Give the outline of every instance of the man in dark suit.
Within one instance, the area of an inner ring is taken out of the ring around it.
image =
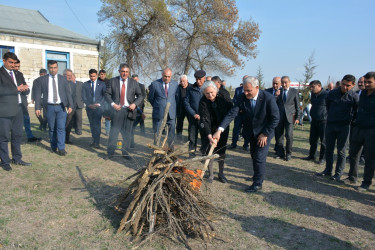
[[[3,67],[0,68],[0,103],[1,101],[0,110],[0,155],[2,168],[6,171],[12,170],[10,163],[17,165],[30,166],[31,164],[23,161],[22,158],[21,147],[23,118],[22,103],[20,93],[30,90],[29,89],[28,85],[24,82],[20,84],[17,83],[14,70],[14,66],[19,58],[12,52],[6,52],[3,57]],[[12,160],[10,159],[8,149],[8,142],[11,141]]]
[[[272,86],[271,88],[267,88],[265,91],[270,93],[271,94],[275,97],[275,100],[277,100],[277,98],[280,94],[281,88],[281,77],[274,77],[272,82]],[[275,141],[275,143],[274,150],[277,155],[277,141]],[[277,132],[275,129],[275,138],[277,138]]]
[[[290,78],[287,76],[283,76],[281,79],[282,88],[279,95],[276,100],[279,109],[280,115],[280,120],[275,132],[276,136],[276,140],[277,158],[283,158],[287,161],[291,160],[292,149],[293,139],[293,126],[299,123],[300,112],[300,108],[299,97],[297,89],[290,88]],[[284,132],[285,130],[286,145],[285,152],[284,149]]]
[[[30,89],[27,90],[20,93],[22,103],[22,107],[24,119],[24,126],[28,142],[33,142],[40,141],[41,139],[34,136],[31,130],[30,115],[29,117],[28,106],[27,96],[30,92]],[[22,85],[27,83],[26,82],[24,78],[23,73],[19,71],[20,67],[20,60],[18,59],[16,65],[15,63],[14,71],[16,79],[18,86],[22,84]]]
[[[170,105],[167,121],[168,129],[168,143],[170,147],[173,143],[175,134],[176,104],[176,93],[178,89],[178,83],[172,79],[172,70],[168,68],[164,69],[162,74],[162,78],[152,82],[149,88],[149,94],[148,99],[151,104],[153,108],[152,116],[153,124],[153,131],[155,135],[155,139],[154,141],[156,144],[156,137],[158,133],[159,129],[165,129],[160,127],[164,116],[164,111],[167,104],[169,101]]]
[[[230,97],[230,93],[226,90],[222,84],[222,81],[219,76],[213,76],[211,79],[215,84],[218,90],[218,92],[217,94],[222,96],[226,100],[230,102],[232,102],[231,98]]]
[[[131,133],[133,122],[136,117],[136,108],[142,105],[144,99],[141,92],[139,85],[136,81],[130,78],[130,70],[128,64],[121,64],[119,67],[120,76],[110,79],[107,90],[106,89],[105,99],[111,107],[111,129],[110,133],[106,159],[111,158],[115,152],[118,135],[121,132],[123,140],[122,145],[122,153],[127,160],[131,159],[127,152],[130,146],[131,138]]]
[[[38,117],[37,117],[40,123],[39,130],[46,131],[47,123],[46,113],[46,109],[42,107],[43,109],[43,116],[42,114]],[[36,78],[33,82],[31,93],[31,100],[32,104],[35,104],[35,88],[37,83],[37,79]],[[39,71],[39,75],[40,77],[45,75],[47,74],[47,70],[45,69],[40,69]],[[43,104],[43,101],[42,102]]]
[[[196,82],[190,87],[190,85],[187,90],[187,94],[184,100],[184,106],[188,114],[188,118],[189,124],[188,128],[189,148],[189,156],[194,158],[197,145],[198,135],[198,124],[200,119],[199,110],[199,102],[203,95],[201,91],[201,87],[205,81],[206,72],[202,70],[195,71],[194,77],[196,78]]]
[[[239,96],[234,106],[223,120],[219,127],[218,131],[214,134],[213,138],[219,140],[221,132],[223,131],[238,114],[241,115],[244,124],[243,137],[247,139],[250,143],[250,152],[253,163],[253,168],[254,172],[253,179],[253,184],[245,192],[256,192],[262,188],[265,172],[265,165],[271,139],[274,135],[274,130],[279,121],[279,112],[274,98],[268,93],[262,90],[259,90],[259,81],[254,77],[249,76],[244,79],[244,93]]]
[[[106,102],[103,108],[103,116],[105,120],[105,135],[108,136],[109,136],[111,123],[110,116],[111,108],[108,104],[107,102]],[[106,84],[106,88],[108,88],[109,80],[110,79],[106,78],[106,71],[103,69],[102,68],[99,72],[99,75],[98,79]]]
[[[37,81],[35,91],[35,112],[38,117],[41,115],[41,107],[47,108],[47,117],[49,129],[49,134],[52,153],[55,152],[64,157],[67,153],[65,149],[65,129],[67,114],[72,113],[73,101],[68,82],[64,76],[58,74],[58,63],[52,59],[47,62],[49,74],[38,78]],[[41,99],[43,95],[43,104]]]
[[[180,78],[180,82],[178,86],[178,89],[176,99],[176,110],[177,108],[176,118],[177,122],[176,123],[176,130],[177,138],[182,141],[182,136],[183,126],[185,118],[188,115],[184,106],[184,100],[186,96],[188,87],[193,85],[188,82],[188,78],[187,75],[181,75]]]
[[[70,138],[70,134],[73,127],[75,127],[75,131],[77,135],[81,135],[82,133],[82,109],[84,105],[82,98],[82,89],[83,83],[79,81],[76,81],[75,76],[72,70],[70,69],[65,69],[63,74],[67,79],[69,83],[70,92],[72,93],[72,97],[73,103],[72,111],[71,113],[67,115],[66,126],[66,136],[65,143],[67,144],[71,144]]]
[[[145,105],[144,102],[143,102],[141,107],[138,107],[137,111],[141,111],[142,112],[137,113],[137,117],[133,125],[133,133],[135,128],[138,124],[140,124],[140,129],[143,135],[144,133],[145,135],[145,126],[144,121],[146,117],[144,113],[144,109]],[[142,94],[145,100],[146,96],[146,92],[145,85],[139,82],[139,77],[137,74],[133,74],[132,77],[135,81],[137,81],[141,89]],[[134,140],[133,136],[132,137]]]
[[[82,96],[83,100],[86,105],[86,112],[89,120],[93,141],[90,146],[100,149],[101,120],[103,113],[103,108],[105,101],[106,86],[105,83],[97,79],[97,71],[94,69],[89,69],[89,76],[90,80],[84,83],[82,90]]]

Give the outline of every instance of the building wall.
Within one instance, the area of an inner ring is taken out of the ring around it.
[[[69,61],[70,63],[70,67],[76,75],[77,80],[84,81],[89,80],[88,73],[90,68],[98,69],[98,49],[96,45],[90,45],[41,39],[17,36],[13,35],[0,34],[0,45],[7,46],[11,46],[15,48],[15,53],[19,58],[21,62],[21,66],[20,71],[24,74],[26,82],[31,86],[34,79],[39,78],[39,70],[42,68],[46,68],[45,62],[46,50],[64,52],[69,53],[70,57]]]

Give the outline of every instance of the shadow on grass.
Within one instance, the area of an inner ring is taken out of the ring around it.
[[[123,215],[117,211],[110,205],[113,201],[116,195],[117,195],[124,189],[117,186],[110,186],[107,184],[96,179],[89,179],[84,176],[79,166],[76,166],[76,169],[79,176],[84,187],[83,189],[73,189],[75,190],[79,190],[83,192],[88,192],[89,196],[86,199],[90,201],[102,215],[104,217],[109,220],[115,232],[119,226]]]
[[[355,213],[349,210],[350,208],[350,203],[344,200],[339,200],[339,204],[342,208],[333,207],[323,202],[308,198],[299,196],[292,194],[282,192],[274,191],[269,193],[261,193],[264,197],[267,202],[279,208],[287,208],[296,212],[302,214],[309,216],[318,217],[333,221],[349,227],[355,227],[370,232],[375,233],[375,220],[369,217]]]
[[[319,231],[303,227],[292,224],[280,218],[274,217],[275,218],[270,218],[263,216],[254,216],[250,217],[234,214],[230,212],[227,212],[228,216],[241,222],[242,229],[260,239],[286,249],[360,249],[352,246],[351,244],[331,235],[320,232]]]

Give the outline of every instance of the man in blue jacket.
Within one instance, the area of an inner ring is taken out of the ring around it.
[[[206,72],[202,70],[195,71],[194,77],[196,78],[196,82],[191,86],[188,87],[186,96],[184,101],[184,105],[188,115],[189,126],[188,127],[189,151],[189,156],[194,158],[196,149],[198,136],[198,125],[200,118],[198,110],[199,110],[199,103],[202,96],[201,87],[205,81]]]
[[[271,140],[274,135],[274,130],[279,121],[279,111],[274,97],[270,94],[262,90],[259,90],[259,82],[255,77],[249,76],[244,79],[244,93],[240,95],[238,100],[220,125],[218,131],[214,134],[212,143],[215,144],[215,140],[219,140],[221,133],[239,113],[242,117],[244,125],[243,133],[243,137],[250,142],[250,152],[253,163],[253,168],[254,172],[253,179],[253,184],[245,192],[256,192],[261,189],[264,178],[266,160]]]
[[[105,103],[106,84],[98,79],[97,71],[94,69],[90,69],[89,74],[90,80],[84,83],[82,90],[82,97],[83,101],[86,105],[86,110],[90,125],[90,129],[92,134],[93,141],[90,146],[92,146],[96,148],[100,148],[101,121],[104,110],[103,108]]]
[[[168,142],[169,146],[172,146],[174,140],[175,134],[176,105],[176,93],[178,89],[178,83],[172,79],[172,70],[169,68],[164,69],[162,74],[162,78],[152,82],[149,88],[149,94],[148,99],[151,104],[153,108],[152,116],[153,124],[153,131],[155,135],[154,142],[156,144],[156,136],[158,133],[159,129],[165,129],[160,127],[164,116],[164,111],[167,104],[169,101],[170,105],[167,121],[168,129]]]

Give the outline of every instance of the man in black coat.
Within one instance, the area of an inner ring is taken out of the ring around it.
[[[176,97],[176,125],[176,134],[178,139],[182,141],[182,134],[184,121],[188,114],[184,106],[184,100],[187,94],[187,89],[193,85],[188,82],[188,78],[187,75],[181,75]]]
[[[280,95],[281,89],[281,77],[274,77],[272,83],[272,87],[265,90],[265,91],[271,93],[275,98],[276,101],[279,95]],[[277,147],[278,144],[276,140],[274,150],[276,154],[276,156],[278,152]],[[278,131],[275,130],[275,139],[280,137],[277,133]]]
[[[51,151],[57,153],[64,157],[67,153],[65,149],[65,128],[67,115],[72,113],[73,101],[68,82],[64,76],[58,74],[58,63],[54,60],[50,60],[47,62],[49,74],[38,78],[36,83],[35,94],[35,112],[38,117],[41,115],[41,107],[48,109],[46,110],[49,129],[49,134],[51,147]],[[41,98],[43,95],[43,101]]]
[[[319,138],[321,142],[319,161],[319,164],[325,164],[325,151],[326,147],[325,136],[325,131],[327,120],[327,114],[326,97],[328,92],[322,88],[321,82],[317,80],[313,80],[315,81],[311,81],[309,85],[311,89],[311,104],[312,106],[310,112],[311,118],[312,118],[310,130],[310,136],[309,140],[310,144],[309,156],[303,159],[310,161],[315,161],[315,154],[317,150],[318,142]]]
[[[339,181],[343,172],[345,167],[346,151],[347,143],[351,124],[356,113],[359,99],[358,95],[353,90],[355,83],[355,77],[352,75],[345,75],[342,80],[340,88],[334,89],[329,92],[326,98],[327,113],[327,123],[325,131],[326,139],[326,166],[323,172],[316,174],[319,176],[331,176],[333,168],[333,157],[336,141],[337,143],[337,157],[335,175],[331,177],[331,180]]]
[[[276,128],[276,140],[277,158],[283,158],[287,161],[291,160],[292,149],[293,139],[293,129],[294,125],[299,123],[300,111],[300,106],[298,93],[297,89],[290,88],[290,78],[287,76],[283,76],[281,79],[282,88],[279,95],[276,100],[280,115],[280,120],[278,125]],[[286,146],[284,151],[284,149],[284,132],[285,130]]]
[[[256,192],[261,189],[265,174],[265,168],[266,160],[271,140],[274,135],[274,130],[279,121],[279,112],[274,97],[268,93],[262,90],[259,90],[259,81],[254,77],[249,76],[244,79],[244,92],[239,98],[235,105],[221,123],[217,132],[214,134],[213,139],[219,140],[221,134],[234,118],[239,114],[242,116],[244,125],[243,136],[246,140],[250,141],[250,152],[253,163],[253,168],[254,172],[253,179],[253,184],[245,191],[250,192]]]
[[[1,167],[6,171],[12,170],[10,163],[17,165],[29,166],[32,164],[22,161],[21,145],[23,130],[22,132],[23,119],[22,102],[20,93],[29,90],[29,86],[24,83],[18,85],[13,69],[18,59],[16,55],[11,52],[6,52],[3,57],[3,67],[0,68],[0,101],[2,105],[0,105],[0,149]],[[10,159],[8,149],[8,142],[11,141],[12,160]]]
[[[46,131],[47,123],[48,123],[47,121],[46,112],[46,108],[41,107],[43,110],[43,114],[42,114],[38,117],[37,117],[40,123],[39,130]],[[38,82],[36,78],[33,82],[33,83],[31,91],[31,100],[32,104],[35,104],[35,89]],[[45,75],[47,74],[47,70],[45,69],[40,69],[39,71],[39,75],[40,77]],[[43,104],[43,99],[42,102]]]
[[[119,132],[121,132],[123,140],[122,145],[122,155],[128,160],[132,159],[127,152],[130,147],[131,139],[131,131],[133,126],[133,122],[136,117],[136,108],[142,105],[144,99],[138,83],[134,79],[130,78],[130,69],[128,65],[123,63],[119,67],[119,77],[115,77],[109,80],[105,95],[105,99],[110,106],[111,120],[111,128],[110,132],[106,159],[111,158],[114,154],[116,147]]]

